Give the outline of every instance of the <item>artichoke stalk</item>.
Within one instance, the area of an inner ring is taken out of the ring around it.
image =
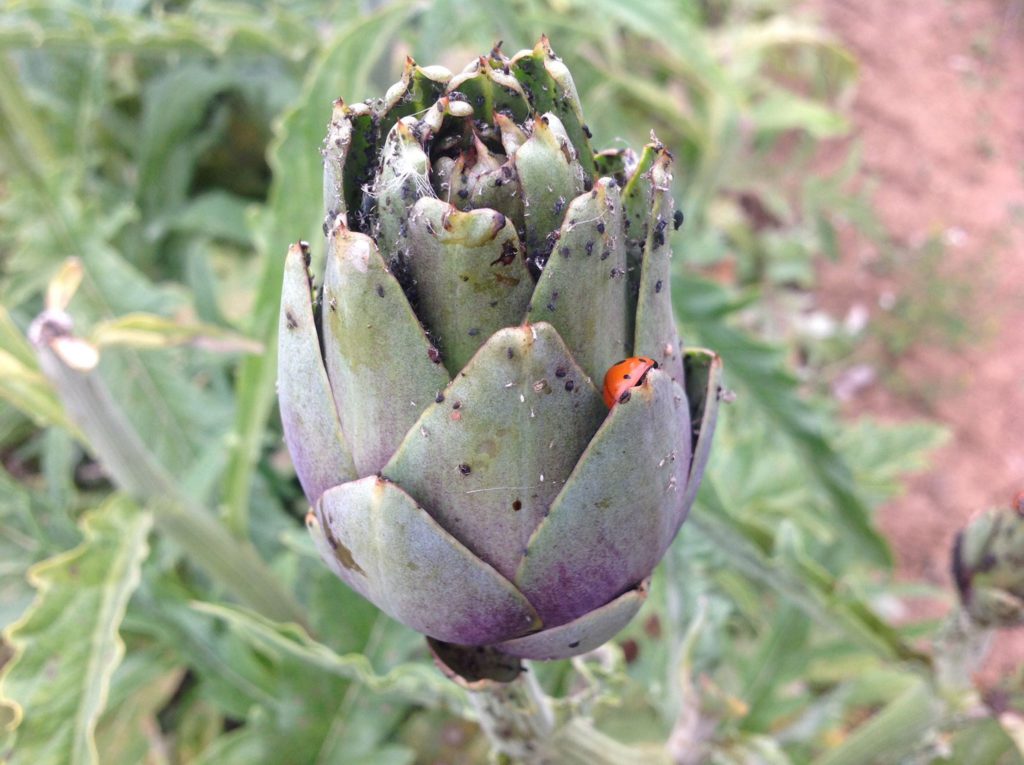
[[[706,465],[718,404],[721,361],[710,351],[680,348],[671,305],[668,227],[682,222],[671,197],[671,154],[653,137],[639,156],[626,149],[593,153],[572,76],[543,40],[508,59],[498,47],[457,74],[407,61],[402,79],[383,98],[353,105],[336,102],[324,148],[327,255],[321,287],[314,289],[308,246],[295,244],[287,255],[280,322],[278,389],[285,438],[311,509],[306,521],[324,562],[347,584],[394,618],[445,646],[488,646],[505,656],[540,659],[564,658],[591,650],[612,637],[635,615],[645,599],[648,578],[685,520]],[[658,363],[606,407],[600,389],[607,369],[633,355]]]

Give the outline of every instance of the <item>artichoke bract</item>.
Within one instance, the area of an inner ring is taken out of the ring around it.
[[[992,508],[972,519],[965,529],[958,534],[953,547],[952,564],[953,574],[964,610],[976,625],[987,628],[1004,628],[1024,626],[1024,491],[1016,497],[1012,508]]]
[[[348,585],[397,620],[445,644],[488,646],[515,657],[549,659],[580,654],[605,642],[631,619],[645,599],[647,580],[686,518],[708,457],[718,402],[720,362],[710,351],[680,348],[671,305],[669,227],[681,223],[671,196],[671,155],[654,137],[638,156],[627,149],[594,153],[571,75],[544,40],[508,59],[498,48],[457,74],[408,62],[401,80],[381,99],[353,105],[336,102],[324,148],[327,257],[320,288],[314,288],[307,245],[294,245],[287,256],[280,323],[278,388],[285,439],[312,510],[306,521],[324,561]],[[607,369],[632,356],[644,356],[644,373],[607,407],[600,391]]]

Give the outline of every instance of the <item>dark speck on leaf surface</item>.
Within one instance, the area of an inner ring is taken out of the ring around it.
[[[565,390],[570,392],[574,390],[575,385],[574,380],[570,379],[565,382]]]
[[[564,367],[558,366],[555,371],[555,376],[560,379],[565,377],[567,375],[567,371]]]
[[[435,403],[443,403],[445,399],[443,392],[439,392],[436,396],[435,399]]]
[[[512,505],[513,511],[517,511],[521,510],[522,506],[521,500],[517,498],[513,501]]]
[[[460,409],[462,405],[460,401],[455,401],[452,406],[453,409],[456,410]]]
[[[465,463],[463,463],[458,466],[459,471],[463,476],[471,474],[471,466]]]
[[[379,284],[376,287],[376,291],[379,297],[383,298],[385,296],[385,292],[383,286]]]
[[[673,219],[674,229],[677,230],[681,227],[684,222],[685,218],[684,214],[682,210],[677,210],[674,212]]]

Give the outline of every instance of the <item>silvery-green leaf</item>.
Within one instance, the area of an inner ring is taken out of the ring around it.
[[[417,287],[419,314],[441,350],[444,363],[453,375],[461,370],[481,345],[497,330],[520,321],[534,286],[513,223],[501,213],[487,209],[463,212],[438,199],[424,198],[418,202],[409,218],[407,268]]]
[[[667,543],[674,511],[682,499],[690,466],[688,450],[680,449],[677,410],[687,404],[677,396],[672,380],[660,370],[651,370],[625,401],[617,402],[589,445],[550,510],[530,540],[513,580],[536,608],[545,625],[559,626],[603,605],[645,579],[656,566]]]
[[[674,204],[671,195],[671,155],[661,147],[649,173],[651,188],[651,205],[638,288],[633,355],[651,357],[679,384],[683,384],[683,362],[671,299],[671,248],[668,242],[673,218]]]
[[[646,600],[649,582],[645,581],[640,586],[625,593],[606,604],[568,623],[498,644],[496,648],[505,653],[521,658],[537,660],[563,659],[589,652],[605,643],[625,627],[636,614]]]
[[[299,245],[292,245],[286,259],[279,332],[278,377],[277,386],[285,441],[304,491],[312,504],[327,488],[356,478],[356,474],[350,451],[344,436],[322,357],[313,309],[306,251]]]
[[[495,113],[500,111],[509,113],[516,122],[522,122],[528,118],[531,110],[529,101],[521,85],[515,77],[492,67],[486,57],[480,57],[472,67],[454,77],[448,85],[447,94],[461,93],[473,108],[478,119],[489,125],[493,122]]]
[[[722,390],[722,359],[714,352],[698,348],[687,348],[683,355],[685,368],[686,394],[689,411],[689,419],[692,435],[692,457],[680,514],[676,521],[676,531],[683,522],[695,498],[710,456],[710,451],[716,425]]]
[[[558,231],[569,203],[584,190],[584,175],[573,148],[558,118],[554,114],[548,113],[534,120],[532,133],[526,142],[518,148],[513,159],[518,181],[518,187],[524,210],[525,228],[525,242],[529,260],[541,267],[555,245]]]
[[[444,392],[443,400],[429,406],[382,473],[400,485],[444,527],[480,557],[509,578],[514,573],[528,541],[607,412],[598,393],[551,326],[543,323],[503,329],[494,334]]]
[[[307,521],[322,556],[347,583],[395,619],[420,632],[440,640],[467,645],[483,645],[535,630],[539,625],[535,611],[510,582],[460,544],[402,489],[381,477],[371,476],[327,490]]]
[[[558,242],[537,282],[527,316],[529,321],[547,321],[557,329],[578,362],[598,385],[602,382],[605,371],[616,362],[630,355],[632,344],[632,322],[626,313],[626,255],[622,228],[623,214],[617,185],[611,179],[600,179],[593,190],[573,199],[561,228]]]
[[[321,304],[324,356],[329,380],[358,475],[374,474],[387,462],[421,412],[448,383],[449,376],[411,308],[401,286],[387,268],[372,239],[339,226],[331,235]]]
[[[538,113],[552,112],[558,117],[577,152],[583,169],[591,176],[594,172],[594,162],[587,129],[583,121],[582,107],[576,88],[569,70],[555,54],[545,35],[532,50],[525,50],[518,53],[509,61],[509,66],[527,93],[534,111]]]

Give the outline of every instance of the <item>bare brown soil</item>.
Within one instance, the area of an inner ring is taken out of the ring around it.
[[[945,244],[938,262],[915,263],[913,254],[881,268],[883,255],[864,242],[847,240],[841,261],[821,268],[821,304],[840,318],[853,306],[867,307],[876,326],[886,325],[886,311],[902,301],[946,301],[945,309],[926,310],[905,351],[868,346],[859,362],[872,367],[876,379],[846,401],[849,417],[868,414],[892,421],[926,418],[946,424],[953,438],[935,454],[930,470],[912,480],[905,495],[882,508],[880,522],[896,552],[900,577],[949,587],[948,554],[955,533],[973,513],[992,505],[1006,505],[1024,485],[1024,0],[816,0],[811,9],[858,57],[862,71],[853,110],[856,136],[862,146],[866,174],[877,184],[872,196],[885,225],[910,252],[932,236]],[[1024,660],[1024,629],[1000,635],[983,674],[989,685],[1020,669]],[[908,603],[909,617],[935,616],[943,610],[939,604]],[[946,324],[963,320],[967,330],[960,336]]]

